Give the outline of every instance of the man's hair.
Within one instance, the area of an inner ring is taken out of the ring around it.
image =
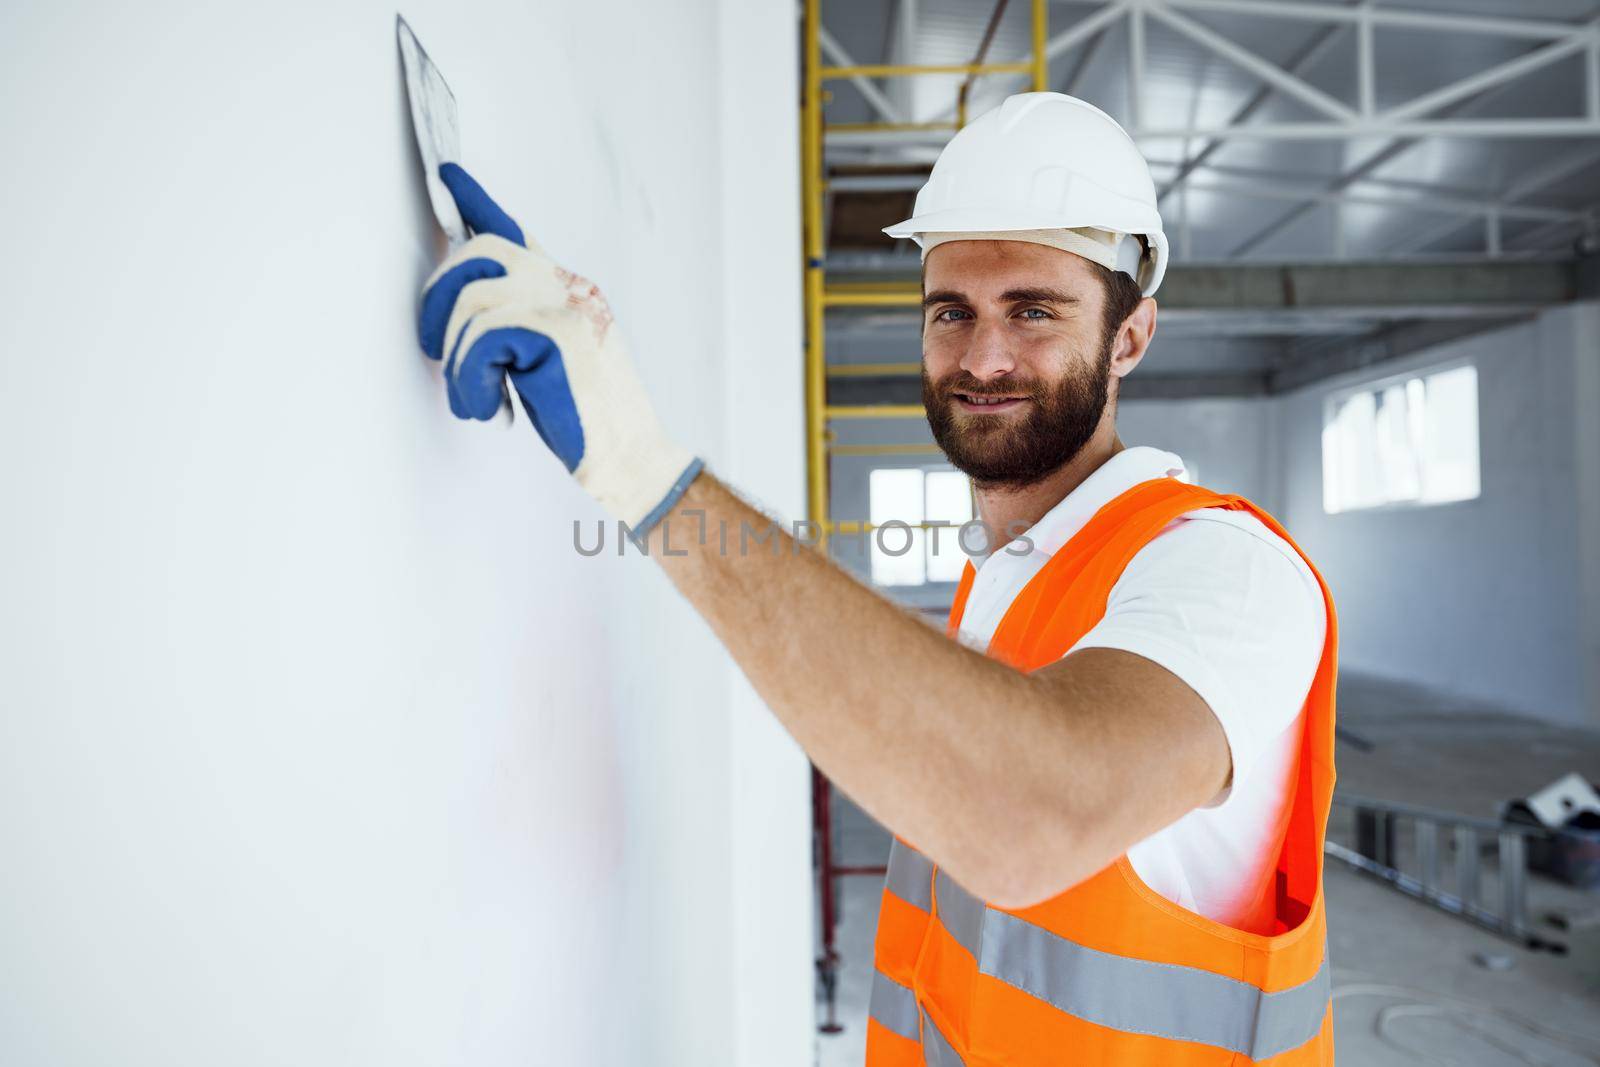
[[[1119,270],[1113,270],[1089,261],[1090,268],[1098,274],[1104,286],[1106,296],[1103,315],[1104,340],[1109,345],[1122,324],[1138,306],[1142,299],[1142,292],[1138,283],[1128,274]]]

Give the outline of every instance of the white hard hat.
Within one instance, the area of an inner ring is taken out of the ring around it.
[[[892,237],[913,239],[926,253],[925,235],[938,235],[937,243],[953,234],[1076,229],[1092,229],[1145,238],[1143,249],[1132,239],[1113,261],[1138,282],[1144,295],[1154,294],[1166,270],[1168,253],[1148,165],[1131,138],[1111,117],[1085,101],[1052,91],[1015,94],[956,133],[943,150],[916,199],[913,217],[882,231]]]

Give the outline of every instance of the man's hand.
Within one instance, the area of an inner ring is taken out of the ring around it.
[[[425,354],[442,361],[451,411],[460,418],[491,420],[500,408],[503,382],[509,378],[538,434],[586,490],[641,537],[675,503],[702,468],[702,461],[667,437],[638,378],[605,299],[595,285],[555,264],[460,166],[446,162],[439,170],[473,236],[443,263],[424,287],[419,318],[419,337]]]

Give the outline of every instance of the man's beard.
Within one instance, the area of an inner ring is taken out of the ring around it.
[[[923,401],[935,440],[953,465],[982,487],[1020,488],[1039,481],[1074,458],[1097,430],[1108,399],[1112,343],[1106,340],[1095,363],[1087,367],[1075,362],[1072,370],[1055,383],[1021,383],[1009,378],[986,386],[964,370],[935,385],[923,370]],[[1032,409],[1024,416],[972,414],[953,410],[955,392],[976,396],[1016,394],[1024,392]]]

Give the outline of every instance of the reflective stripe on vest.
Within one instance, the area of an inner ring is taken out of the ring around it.
[[[924,1016],[924,1038],[923,1047],[925,1067],[965,1067],[965,1062],[931,1018]]]
[[[1331,984],[1326,959],[1314,977],[1299,985],[1269,994],[1245,982],[1208,971],[1110,954],[1074,942],[1003,911],[989,908],[941,870],[936,873],[935,901],[939,922],[978,962],[978,973],[996,978],[1070,1015],[1104,1027],[1215,1046],[1261,1060],[1301,1046],[1318,1034],[1331,998]],[[870,1014],[892,1031],[915,1040],[916,1003],[911,990],[876,972]],[[896,842],[900,871],[932,869],[926,858]]]
[[[1094,1063],[1220,1065],[1272,1059],[1288,1067],[1332,1064],[1331,987],[1321,886],[1322,841],[1333,783],[1332,744],[1338,632],[1330,593],[1312,565],[1327,602],[1329,636],[1307,702],[1297,790],[1278,870],[1278,926],[1269,934],[1244,934],[1159,899],[1123,860],[1039,906],[1010,910],[989,907],[918,851],[896,838],[889,863],[871,1015],[888,1035],[868,1047],[868,1067],[902,1065],[915,1046],[887,1046],[901,1039],[918,1042],[926,1065],[1039,1067],[1075,1053]],[[1298,550],[1276,521],[1244,499],[1161,478],[1134,487],[1102,508],[1017,596],[987,649],[989,655],[1026,672],[1056,661],[1103,615],[1106,596],[1131,557],[1176,516],[1199,508],[1226,507],[1249,512]],[[964,572],[948,630],[954,637],[975,573],[970,563]]]
[[[989,910],[986,917],[979,970],[1079,1018],[1109,1028],[1216,1046],[1260,1060],[1300,1047],[1319,1033],[1332,993],[1326,959],[1312,980],[1279,992],[1265,993],[1253,985],[1208,971],[1112,955],[1077,944],[1010,915]]]
[[[919,1039],[919,1010],[913,991],[879,971],[875,970],[869,1004],[869,1016],[890,1031],[900,1036],[914,1041]]]
[[[933,864],[919,852],[904,845],[897,839],[893,842],[886,877],[886,888],[904,901],[924,911],[931,911],[932,903]]]

